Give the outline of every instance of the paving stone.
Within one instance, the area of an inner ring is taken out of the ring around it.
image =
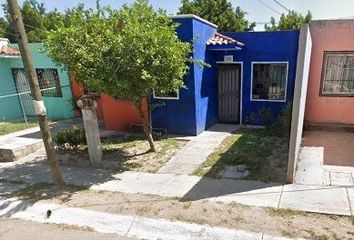
[[[331,185],[336,186],[354,186],[352,175],[350,172],[336,172],[330,171],[330,179]]]
[[[310,167],[302,168],[298,168],[295,175],[295,183],[299,184],[310,185],[317,185],[322,186],[329,182],[329,175],[328,171],[324,171],[324,169],[320,166],[308,166]]]
[[[184,200],[198,200],[207,199],[213,201],[216,197],[220,196],[223,187],[225,183],[226,182],[222,179],[214,179],[208,178],[202,177],[204,178],[199,178],[199,181],[194,184],[186,193],[183,197]]]
[[[239,171],[233,172],[229,171],[225,171],[222,175],[222,178],[238,179],[242,179],[244,177],[244,173],[242,172],[237,172]]]
[[[354,188],[346,188],[346,189],[348,193],[348,197],[350,202],[351,208],[351,215],[354,216]]]
[[[188,176],[187,178],[183,175],[177,175],[165,185],[158,194],[161,196],[166,197],[177,197],[181,198],[186,195],[189,191],[191,189],[199,182],[201,178],[196,176]]]
[[[319,166],[323,164],[324,156],[324,148],[322,147],[302,147],[299,155],[299,159],[298,166],[301,167],[305,168],[315,166]]]
[[[280,208],[286,208],[305,211],[314,212],[333,214],[346,215],[350,215],[348,199],[345,187],[336,187],[316,186],[298,185],[293,184],[284,186],[282,196],[280,202]]]
[[[159,174],[178,174],[180,175],[182,171],[184,174],[185,175],[189,174],[193,174],[194,170],[197,169],[202,162],[198,164],[181,163],[181,164],[176,163],[172,163],[165,167],[160,169]]]
[[[234,202],[247,205],[267,207],[277,207],[281,193],[282,189],[281,185],[270,184],[266,184],[261,182],[250,181],[238,180],[240,181],[230,180],[226,180],[219,197],[217,197],[215,201],[226,202]]]
[[[246,171],[247,167],[247,165],[237,165],[238,172],[239,171],[243,172]]]
[[[170,180],[174,178],[174,176],[170,174],[158,174],[140,173],[126,172],[121,179],[113,180],[100,184],[93,185],[90,189],[95,190],[117,191],[121,192],[130,193],[155,194],[158,194],[161,190]]]
[[[226,166],[224,170],[224,172],[233,172],[231,173],[236,172],[238,171],[238,166]]]

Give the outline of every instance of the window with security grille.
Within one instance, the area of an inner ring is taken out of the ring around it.
[[[62,97],[62,92],[58,73],[57,69],[47,68],[37,68],[36,71],[37,76],[42,95],[42,96],[47,97]],[[13,75],[16,83],[21,77],[26,80],[22,81],[28,86],[27,88],[30,92],[29,87],[28,82],[25,78],[25,73],[24,69],[13,69]]]
[[[325,52],[324,57],[324,61],[322,77],[321,95],[334,96],[354,96],[354,52],[346,53]]]
[[[36,70],[37,76],[42,94],[42,96],[49,97],[62,97],[62,93],[57,69],[45,68],[37,68]]]
[[[285,101],[286,96],[287,80],[288,67],[288,63],[253,63],[252,82],[252,100],[258,100],[281,101]]]

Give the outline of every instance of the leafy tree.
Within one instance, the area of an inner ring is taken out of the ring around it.
[[[289,11],[287,15],[283,14],[281,15],[280,20],[278,24],[276,24],[274,17],[271,17],[270,26],[266,24],[265,26],[265,30],[267,31],[288,30],[293,30],[300,29],[301,25],[305,23],[309,23],[312,19],[312,15],[310,11],[304,16],[300,14],[293,10],[294,11]]]
[[[154,11],[147,0],[138,0],[130,6],[125,5],[119,10],[114,10],[108,7],[103,8],[99,7],[98,11],[85,10],[82,4],[71,10],[68,16],[66,25],[61,27],[56,31],[51,31],[46,41],[49,54],[57,63],[65,65],[77,74],[77,80],[93,91],[97,92],[106,93],[114,97],[128,98],[136,107],[140,114],[143,124],[145,134],[149,142],[151,151],[156,151],[152,136],[152,131],[149,112],[145,114],[143,103],[153,91],[164,93],[178,90],[184,86],[183,78],[189,69],[186,62],[190,61],[191,44],[180,41],[176,34],[177,24],[174,24],[164,11]]]
[[[64,18],[64,14],[60,13],[55,9],[54,11],[47,12],[44,3],[40,3],[36,0],[25,0],[21,7],[21,11],[23,18],[27,35],[29,42],[42,42],[47,36],[47,31],[56,29],[63,24]],[[0,34],[4,37],[8,38],[12,42],[17,42],[16,37],[14,34],[14,30],[9,12],[7,3],[2,5],[5,14],[5,18],[0,18],[0,29],[2,30]]]
[[[234,9],[230,1],[226,0],[182,0],[182,5],[179,9],[179,14],[194,14],[199,16],[205,19],[218,25],[220,31],[242,31],[255,28],[255,23],[249,23],[249,21],[245,19],[247,13],[243,11],[240,7]]]

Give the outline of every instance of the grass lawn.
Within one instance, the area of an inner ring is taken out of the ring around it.
[[[32,127],[35,127],[39,125],[35,122],[29,122],[28,125],[26,123],[22,122],[0,122],[0,135],[3,135],[11,133],[22,130]]]
[[[271,181],[278,182],[284,182],[286,179],[286,173],[288,150],[288,137],[279,131],[263,129],[242,129],[226,138],[222,143],[194,173],[194,175],[212,177],[217,178],[221,176],[226,166],[233,166],[242,164],[246,165],[251,174],[245,179],[256,180],[267,182]]]
[[[102,140],[102,148],[103,154],[102,167],[106,169],[111,169],[119,171],[134,171],[155,173],[170,160],[175,153],[187,143],[187,141],[183,141],[168,137],[164,137],[155,141],[157,152],[149,152],[149,145],[145,138],[137,136],[116,136],[118,137],[104,138]],[[58,158],[62,164],[78,166],[90,166],[87,147],[86,145],[81,145],[78,149],[74,150],[72,149],[58,150]]]

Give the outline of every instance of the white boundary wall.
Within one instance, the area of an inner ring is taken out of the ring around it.
[[[301,27],[299,41],[299,46],[297,64],[297,68],[295,84],[293,104],[292,114],[291,129],[289,144],[288,164],[287,181],[288,183],[292,183],[294,179],[296,168],[297,161],[301,145],[304,118],[305,110],[310,67],[312,46],[312,41],[308,24],[306,24]]]

